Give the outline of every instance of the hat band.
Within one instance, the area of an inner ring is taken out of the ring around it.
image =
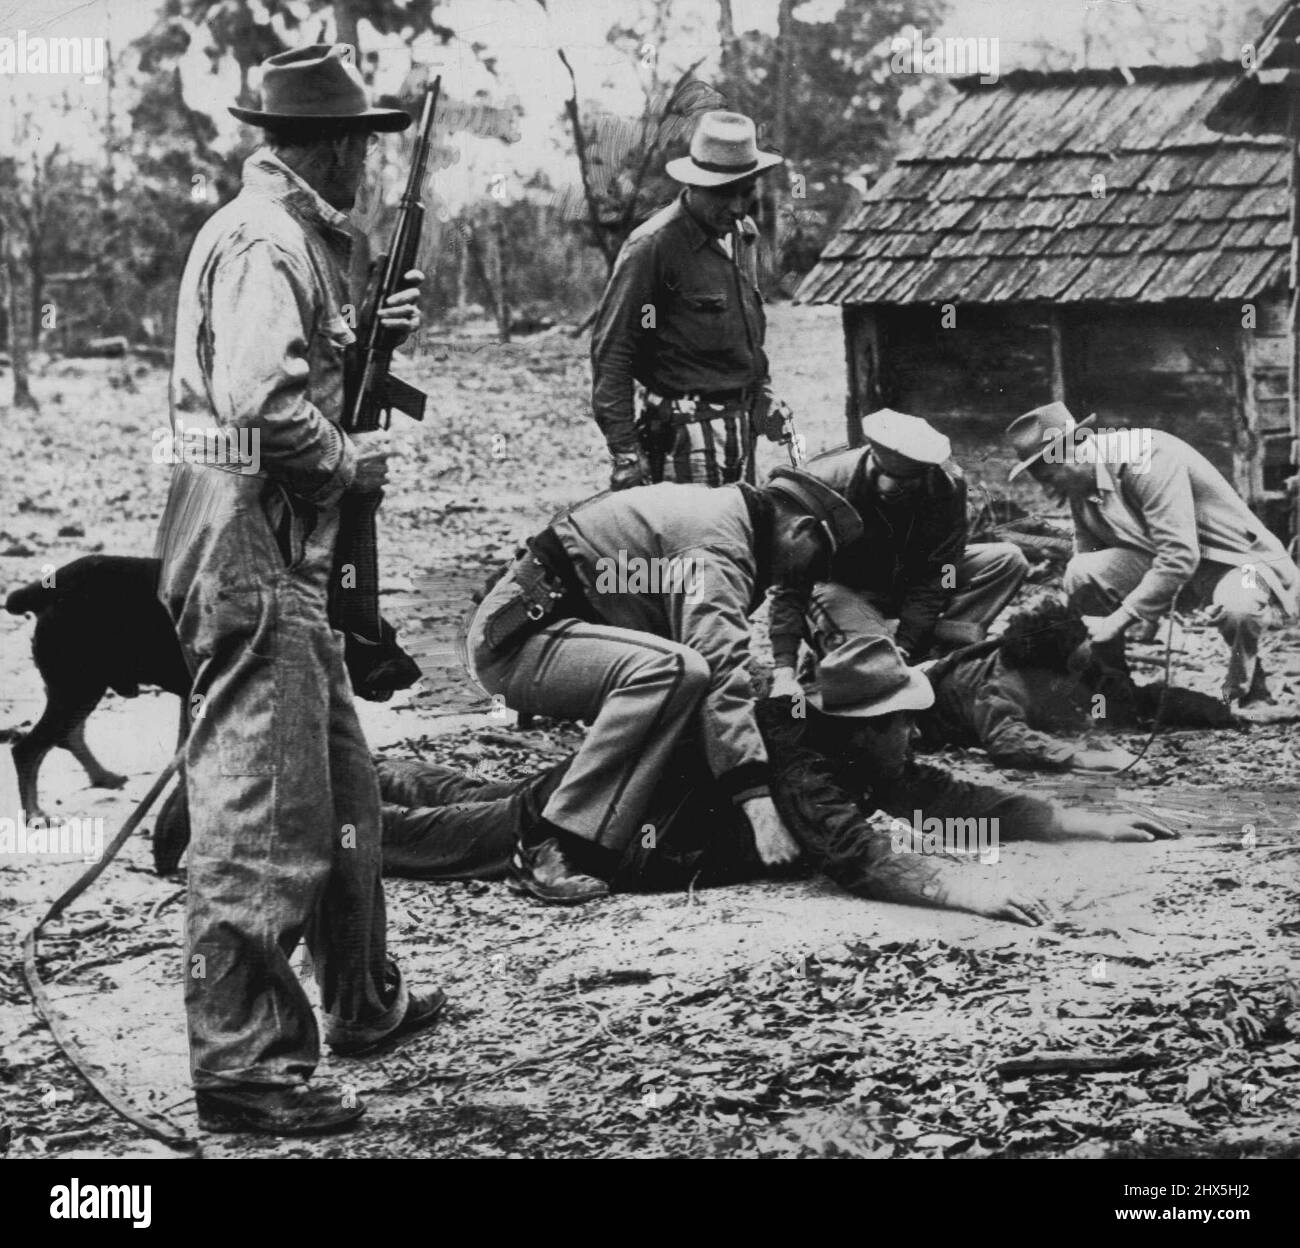
[[[759,163],[757,158],[739,165],[724,164],[716,162],[704,161],[691,157],[692,163],[698,168],[707,172],[726,173],[744,173],[757,168]]]

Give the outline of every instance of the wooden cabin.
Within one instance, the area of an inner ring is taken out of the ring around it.
[[[1204,119],[1241,70],[1235,61],[1190,67],[1010,73],[991,86],[960,79],[950,99],[923,122],[914,146],[868,193],[798,288],[798,301],[841,306],[850,381],[847,410],[850,440],[860,442],[859,417],[883,405],[926,417],[953,439],[959,459],[998,457],[1004,426],[1024,411],[1055,398],[1080,417],[1096,412],[1100,427],[1150,425],[1174,432],[1203,451],[1279,533],[1287,523],[1283,484],[1290,470],[1290,345],[1287,323],[1290,198],[1286,141],[1272,135],[1218,133]]]

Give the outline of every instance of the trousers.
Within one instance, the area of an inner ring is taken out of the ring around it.
[[[507,707],[522,713],[588,721],[591,728],[561,782],[549,796],[542,812],[546,820],[622,856],[640,830],[640,822],[675,744],[692,721],[711,680],[705,658],[687,646],[645,632],[570,619],[552,619],[518,645],[499,652],[485,643],[482,626],[507,597],[518,591],[511,571],[489,592],[476,613],[468,635],[469,654],[478,681],[488,693],[502,697]]]
[[[969,544],[956,570],[956,590],[938,625],[937,633],[956,644],[978,641],[1016,593],[1029,567],[1023,553],[1011,543]],[[819,582],[810,596],[808,623],[813,645],[820,657],[841,644],[849,636],[892,635],[891,604],[884,596],[830,582]]]
[[[1177,606],[1183,610],[1210,605],[1218,608],[1216,624],[1230,654],[1221,693],[1225,701],[1267,695],[1267,687],[1259,657],[1259,643],[1268,619],[1271,599],[1267,586],[1247,569],[1207,561],[1202,562],[1177,599]],[[1110,614],[1137,585],[1153,563],[1148,554],[1128,548],[1113,548],[1076,554],[1066,566],[1063,585],[1072,607],[1082,615]]]
[[[344,661],[343,639],[326,620],[326,592],[336,525],[328,518],[311,529],[298,521],[282,549],[252,479],[236,479],[222,504],[204,516],[190,539],[164,559],[160,594],[172,613],[192,680],[192,725],[185,756],[191,834],[184,984],[193,1084],[198,1090],[238,1085],[289,1086],[308,1080],[320,1058],[320,1038],[313,1010],[289,958],[306,941],[331,1043],[379,1040],[398,1025],[407,1010],[408,988],[387,953],[378,785],[354,706]]]
[[[714,402],[688,399],[669,399],[647,394],[645,408],[638,421],[638,433],[649,460],[652,483],[667,482],[719,486],[753,478],[746,473],[753,460],[753,431],[748,404],[740,398]]]

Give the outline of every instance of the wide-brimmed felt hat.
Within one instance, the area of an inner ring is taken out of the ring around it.
[[[892,640],[883,636],[852,636],[824,656],[819,663],[817,686],[807,694],[809,701],[824,714],[846,717],[877,717],[896,711],[925,709],[933,705],[935,696],[933,688],[921,669],[908,666]]]
[[[832,553],[858,539],[864,531],[864,524],[857,510],[839,493],[812,474],[793,468],[777,468],[771,474],[764,488],[787,499],[817,520],[831,545]]]
[[[1006,434],[1020,462],[1011,469],[1007,481],[1013,480],[1046,455],[1049,449],[1062,446],[1068,442],[1072,443],[1076,434],[1092,425],[1096,419],[1095,413],[1078,423],[1063,402],[1053,402],[1032,410],[1019,417],[1008,426]]]
[[[272,56],[262,63],[261,110],[231,106],[228,111],[241,121],[260,127],[286,126],[390,132],[404,131],[413,120],[404,110],[371,106],[363,78],[354,62],[353,48],[346,44],[313,44]]]
[[[862,433],[876,453],[887,473],[891,467],[905,472],[912,466],[933,466],[943,464],[952,456],[950,439],[921,418],[886,408],[869,414],[862,421]]]
[[[715,187],[755,175],[785,161],[782,156],[758,150],[754,121],[742,114],[719,110],[701,114],[693,134],[688,156],[668,161],[665,168],[669,176],[689,186]]]

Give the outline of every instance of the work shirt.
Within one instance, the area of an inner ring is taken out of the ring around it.
[[[827,452],[812,459],[804,468],[849,500],[863,520],[863,535],[835,552],[828,579],[848,588],[867,592],[886,613],[899,619],[895,642],[910,654],[918,657],[929,647],[935,624],[955,593],[955,577],[947,575],[963,558],[967,535],[965,479],[954,464],[929,468],[914,494],[894,505],[882,502],[868,476],[866,448],[850,448]],[[773,593],[769,627],[776,666],[794,666],[808,608],[808,594],[783,586]]]
[[[981,747],[999,767],[1041,770],[1068,770],[1080,746],[1055,734],[1073,736],[1098,726],[1092,715],[1095,691],[1084,677],[1040,668],[1010,668],[996,651],[959,661],[932,680],[935,692],[935,704],[915,715],[925,748]],[[1166,727],[1225,728],[1234,725],[1233,715],[1221,699],[1193,690],[1156,682],[1132,686],[1134,713],[1143,719],[1156,718]],[[1116,705],[1112,698],[1109,714],[1113,725]]]
[[[593,411],[612,453],[637,451],[639,444],[634,424],[634,379],[652,392],[666,397],[737,390],[767,382],[770,368],[763,347],[766,324],[752,253],[758,235],[748,218],[731,237],[746,254],[732,260],[719,239],[706,230],[686,209],[684,194],[635,230],[624,245],[597,312],[592,339]]]
[[[1153,621],[1169,610],[1178,591],[1190,580],[1203,560],[1228,566],[1254,565],[1259,580],[1288,614],[1296,615],[1300,573],[1280,542],[1254,514],[1238,494],[1205,457],[1183,440],[1162,430],[1142,429],[1096,436],[1096,493],[1072,502],[1076,549],[1082,553],[1124,546],[1152,556],[1152,565],[1122,604],[1136,617]],[[1135,455],[1131,448],[1146,445],[1149,436],[1149,454]]]
[[[933,749],[948,745],[983,747],[998,766],[1029,769],[1064,770],[1071,768],[1077,747],[1048,734],[1053,731],[1077,732],[1089,725],[1078,704],[1086,697],[1076,677],[1040,670],[1019,671],[1007,668],[998,652],[994,652],[956,664],[934,683],[936,703],[915,718],[925,743]]]
[[[257,471],[192,462],[176,462],[155,552],[163,563],[160,596],[175,609],[196,583],[224,603],[228,592],[244,592],[296,563],[299,575],[324,590],[339,516],[337,503],[356,475],[356,448],[341,430],[345,350],[355,337],[344,316],[352,242],[347,220],[269,150],[259,150],[244,163],[242,192],[205,222],[192,246],[181,281],[170,396],[173,429],[201,427],[246,431],[256,441]],[[260,511],[281,545],[279,553],[248,550],[249,530],[240,518]]]
[[[912,826],[918,810],[923,819],[995,820],[998,840],[1049,839],[1061,832],[1060,816],[1053,804],[1031,796],[959,779],[941,767],[909,759],[899,779],[875,786],[866,779],[861,759],[851,745],[848,724],[804,706],[804,717],[795,716],[792,697],[777,697],[759,703],[758,721],[772,759],[774,804],[810,864],[850,892],[880,900],[913,903],[939,900],[935,866],[951,860],[895,851],[891,834],[868,820],[877,809]]]
[[[710,670],[710,686],[699,711],[699,731],[712,773],[731,796],[766,793],[767,755],[753,717],[748,616],[761,604],[769,580],[768,533],[757,532],[742,486],[708,487],[664,483],[602,495],[567,512],[551,526],[567,553],[586,596],[604,624],[645,632],[684,644],[704,658]]]

